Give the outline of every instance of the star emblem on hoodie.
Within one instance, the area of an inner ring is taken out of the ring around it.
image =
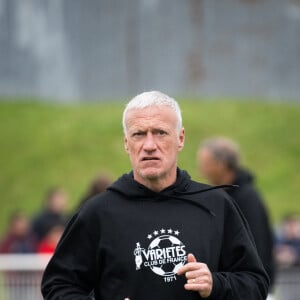
[[[160,234],[164,235],[165,234],[173,234],[177,236],[181,233],[177,230],[167,229],[167,230],[163,228],[159,230],[155,230],[147,235],[147,239],[151,240],[151,239],[156,237],[160,235]]]

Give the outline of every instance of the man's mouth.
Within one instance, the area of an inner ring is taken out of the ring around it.
[[[155,157],[144,157],[143,156],[142,161],[148,161],[159,160],[159,158]]]

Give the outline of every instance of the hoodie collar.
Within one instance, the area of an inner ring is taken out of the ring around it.
[[[189,174],[185,171],[177,169],[177,178],[174,184],[159,192],[152,191],[143,185],[139,183],[133,179],[133,172],[126,174],[121,177],[111,186],[107,189],[116,192],[125,196],[130,200],[167,200],[171,199],[185,202],[195,206],[205,211],[211,215],[211,216],[215,216],[215,213],[208,207],[202,203],[201,198],[193,196],[200,194],[208,192],[215,189],[222,189],[228,187],[236,187],[232,185],[210,186],[202,184],[197,184],[190,180]]]
[[[190,183],[190,178],[189,174],[185,171],[181,170],[177,167],[177,175],[175,183],[171,185],[159,192],[154,191],[141,184],[135,180],[134,180],[132,171],[129,173],[122,176],[111,186],[108,189],[119,193],[127,196],[132,199],[149,198],[153,198],[153,196],[157,196],[168,195],[172,194],[176,191],[184,192],[188,187]]]

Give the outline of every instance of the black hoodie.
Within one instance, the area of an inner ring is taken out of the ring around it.
[[[254,186],[254,176],[247,170],[241,168],[237,170],[235,178],[232,184],[240,186],[236,189],[228,189],[227,191],[230,196],[235,200],[246,219],[252,232],[258,253],[269,276],[272,287],[274,280],[274,272],[275,267],[272,253],[273,251],[273,234],[266,208],[260,195]]]
[[[53,257],[47,267],[42,282],[42,292],[45,300],[124,300],[127,296],[131,300],[184,300],[201,299],[198,293],[184,290],[185,277],[176,275],[177,270],[186,262],[188,253],[193,253],[199,262],[206,263],[213,274],[213,288],[211,296],[206,299],[247,300],[262,300],[266,298],[268,286],[268,279],[247,229],[247,225],[236,207],[227,194],[220,190],[211,189],[209,186],[192,181],[186,172],[178,170],[177,179],[175,184],[158,193],[151,191],[134,180],[132,173],[124,175],[109,188],[107,192],[88,201],[78,214],[73,217],[65,231]]]

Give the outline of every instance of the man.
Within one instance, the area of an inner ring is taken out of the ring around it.
[[[248,222],[256,244],[259,255],[270,278],[272,287],[274,279],[274,265],[272,253],[273,249],[273,236],[267,212],[260,195],[254,186],[254,176],[248,171],[240,166],[240,154],[238,145],[230,139],[222,137],[207,139],[200,147],[198,153],[198,160],[199,170],[203,176],[207,178],[210,183],[214,185],[238,185],[238,188],[225,188],[226,192],[235,200]]]
[[[33,220],[31,229],[33,234],[36,238],[39,243],[45,238],[49,231],[55,226],[61,226],[65,225],[67,219],[65,215],[66,208],[68,200],[68,195],[65,190],[59,187],[52,187],[47,193],[45,199],[45,206],[43,210],[35,216]]]
[[[21,211],[16,211],[12,213],[12,214],[9,220],[7,231],[2,239],[0,239],[0,254],[6,253],[4,254],[18,253],[22,254],[35,252],[36,248],[36,240],[30,232],[30,222],[27,216]]]
[[[42,292],[46,300],[84,300],[93,299],[92,291],[96,300],[104,299],[115,300],[154,300],[231,299],[263,300],[267,294],[268,278],[264,270],[243,219],[231,200],[223,191],[212,189],[206,185],[197,183],[191,180],[187,173],[177,168],[177,154],[183,149],[185,136],[179,106],[175,100],[164,94],[155,91],[139,94],[128,103],[123,113],[124,143],[132,165],[133,171],[122,176],[105,192],[86,202],[80,212],[72,218],[44,274],[42,285]]]

